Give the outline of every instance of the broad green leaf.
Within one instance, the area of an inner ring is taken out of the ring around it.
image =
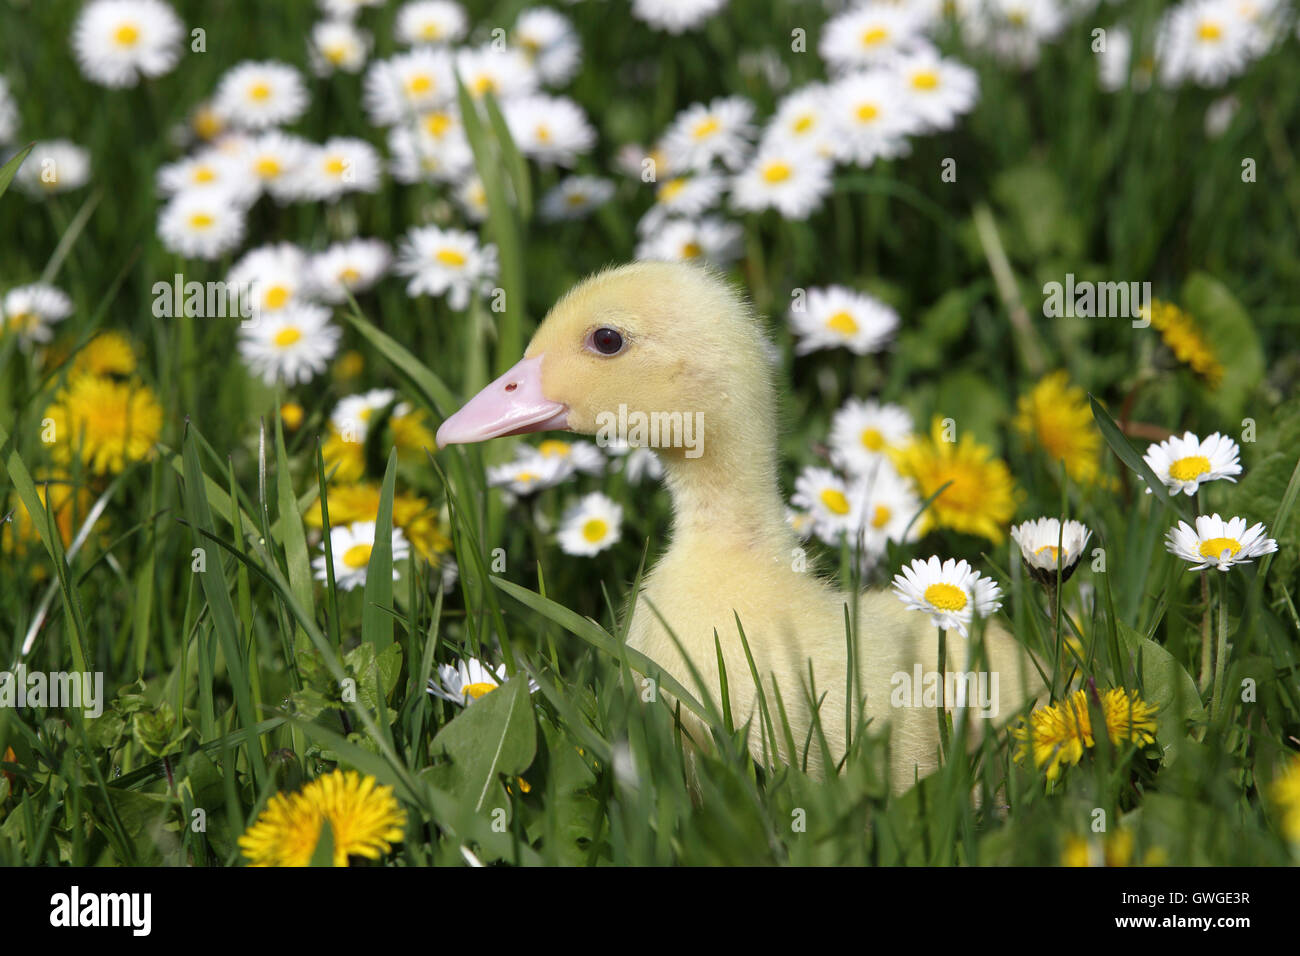
[[[467,801],[475,811],[482,811],[502,775],[517,776],[527,769],[536,754],[536,734],[527,676],[519,675],[470,704],[435,736],[432,746],[435,753],[441,751],[451,762],[442,779],[449,792]]]

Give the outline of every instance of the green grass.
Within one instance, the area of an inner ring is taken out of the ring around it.
[[[630,257],[647,190],[624,177],[611,207],[581,224],[542,224],[532,209],[558,173],[522,161],[492,110],[470,134],[491,207],[483,235],[499,245],[508,311],[454,313],[391,278],[338,313],[346,344],[366,360],[359,381],[323,377],[286,395],[252,382],[236,358],[234,322],[155,318],[151,288],[160,279],[222,279],[231,262],[182,263],[155,238],[154,170],[180,154],[168,135],[235,61],[276,57],[304,67],[311,5],[190,0],[176,5],[188,25],[207,29],[206,49],[154,84],[116,93],[88,85],[73,64],[66,34],[75,4],[61,1],[0,8],[0,61],[22,111],[21,141],[68,136],[92,151],[92,185],[39,203],[11,190],[0,199],[0,290],[45,276],[76,303],[57,340],[70,353],[102,328],[126,331],[167,414],[157,453],[111,481],[73,473],[90,494],[73,527],[91,526],[76,551],[46,524],[36,485],[52,471],[40,418],[65,375],[0,336],[0,511],[36,514],[42,540],[14,552],[11,525],[0,526],[0,667],[16,661],[37,619],[27,669],[102,671],[111,706],[95,720],[74,709],[0,708],[0,753],[15,751],[0,780],[0,863],[239,865],[237,839],[273,793],[342,765],[390,784],[409,815],[406,836],[387,863],[654,864],[1058,864],[1068,836],[1089,836],[1097,813],[1134,837],[1133,859],[1183,864],[1280,864],[1295,860],[1267,788],[1300,744],[1299,398],[1300,172],[1288,143],[1300,142],[1300,67],[1294,40],[1229,85],[1244,106],[1225,136],[1207,140],[1201,126],[1213,92],[1098,92],[1085,17],[1026,75],[972,53],[957,54],[980,70],[981,104],[949,134],[917,139],[910,157],[839,175],[827,208],[800,225],[767,214],[744,219],[746,256],[733,271],[771,321],[781,355],[783,485],[788,492],[846,396],[875,394],[908,407],[919,424],[949,413],[1008,462],[1022,492],[1017,518],[1067,513],[1092,527],[1106,570],[1079,569],[1057,618],[1006,546],[941,531],[897,550],[865,585],[880,586],[902,561],[935,553],[969,558],[1004,587],[1004,622],[1055,665],[1064,635],[1077,634],[1086,652],[1073,680],[1134,688],[1161,707],[1156,745],[1137,751],[1101,745],[1054,785],[1012,760],[1006,736],[991,737],[906,794],[893,797],[877,768],[888,742],[876,727],[856,727],[841,774],[827,781],[749,757],[744,734],[784,740],[784,707],[800,687],[766,694],[755,726],[738,728],[725,700],[677,699],[708,721],[714,742],[689,775],[673,708],[645,701],[641,674],[658,670],[624,646],[628,600],[642,571],[664,547],[671,512],[664,490],[589,477],[511,507],[485,485],[484,467],[511,454],[506,441],[407,459],[373,447],[367,479],[383,484],[379,524],[391,522],[394,491],[415,491],[444,508],[461,576],[444,592],[439,571],[410,561],[394,583],[389,549],[375,548],[363,593],[316,582],[309,562],[319,551],[301,517],[327,484],[317,440],[337,399],[368,387],[395,387],[436,422],[516,358],[553,300],[590,271]],[[619,144],[651,141],[684,105],[733,92],[752,97],[765,118],[777,97],[739,64],[743,51],[775,50],[798,85],[821,75],[817,55],[789,53],[790,30],[821,25],[817,4],[739,0],[701,31],[671,38],[631,23],[623,0],[563,8],[583,37],[584,67],[570,88],[602,137],[580,171],[607,173]],[[1193,504],[1140,491],[1142,439],[1126,439],[1114,420],[1241,437],[1249,418],[1256,441],[1242,441],[1244,478],[1205,487],[1199,508],[1266,522],[1280,553],[1212,582],[1210,616],[1216,643],[1221,582],[1230,650],[1221,680],[1204,680],[1202,581],[1163,549],[1164,531]],[[1093,280],[1143,280],[1193,314],[1224,359],[1225,382],[1213,391],[1129,323],[1040,317],[1041,286],[1069,272]],[[1056,367],[1093,394],[1114,488],[1077,486],[1011,429],[1017,397]],[[898,347],[876,360],[829,352],[795,360],[784,316],[792,289],[836,283],[872,290],[904,317]],[[247,246],[281,239],[318,247],[351,229],[392,241],[446,198],[438,190],[386,182],[377,196],[252,211]],[[542,530],[576,490],[602,489],[626,505],[622,542],[597,560],[567,558]],[[351,134],[383,141],[362,119],[357,77],[311,80],[312,108],[295,129],[312,140]],[[423,691],[436,666],[468,655],[505,662],[513,679],[464,711]],[[509,26],[522,3],[467,3],[474,24]],[[382,56],[392,52],[392,4],[366,15]],[[307,410],[302,427],[286,430],[275,411],[290,396]],[[850,579],[849,562],[827,548],[820,567]],[[635,86],[628,65],[658,64],[645,88]],[[1245,157],[1256,159],[1258,181],[1241,181]],[[1027,327],[1010,318],[1017,299],[1029,312]],[[1149,22],[1161,3],[1131,4]],[[951,156],[958,181],[939,179]]]

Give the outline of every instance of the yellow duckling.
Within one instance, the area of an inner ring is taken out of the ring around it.
[[[438,447],[553,428],[658,445],[675,510],[670,548],[647,575],[630,623],[629,645],[647,656],[699,697],[721,701],[715,635],[720,640],[736,726],[753,717],[749,749],[763,759],[755,687],[736,623],[738,617],[774,716],[776,683],[794,736],[793,755],[779,725],[769,746],[783,761],[824,773],[823,748],[814,731],[810,678],[815,685],[820,726],[834,763],[844,756],[848,701],[878,729],[891,727],[891,783],[897,792],[938,767],[940,738],[935,699],[916,684],[938,670],[938,634],[927,615],[909,612],[893,594],[871,591],[857,596],[856,680],[848,690],[845,610],[849,596],[802,569],[798,541],[786,520],[778,480],[776,388],[766,337],[745,300],[716,275],[690,265],[646,261],[611,269],[579,283],[554,306],[535,334],[521,361],[444,422],[437,435]],[[1030,658],[1009,634],[992,624],[985,631],[987,698],[978,712],[1003,723],[1043,689]],[[969,672],[970,641],[951,630],[946,639],[946,672]],[[701,722],[690,719],[686,728],[697,745],[710,739]],[[698,687],[683,657],[683,649],[706,686]],[[990,721],[973,719],[976,732]],[[943,698],[954,704],[951,684]]]

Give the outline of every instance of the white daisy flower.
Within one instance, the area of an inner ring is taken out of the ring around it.
[[[1167,11],[1157,28],[1156,55],[1161,83],[1173,87],[1189,81],[1205,87],[1217,87],[1243,71],[1252,58],[1252,45],[1256,38],[1251,22],[1242,17],[1238,9],[1238,0],[1186,0],[1182,4]]]
[[[1205,133],[1208,139],[1217,139],[1223,136],[1230,127],[1240,108],[1240,101],[1234,94],[1217,98],[1207,107],[1203,122]]]
[[[793,331],[798,339],[795,348],[796,355],[804,355],[814,351],[839,347],[847,348],[859,355],[882,351],[897,329],[900,319],[893,309],[874,297],[842,286],[809,289],[803,301],[795,301],[789,314]]]
[[[815,524],[811,514],[786,507],[785,512],[786,522],[800,540],[805,541],[813,534]]]
[[[538,73],[524,52],[515,48],[498,49],[490,43],[477,48],[463,48],[456,52],[455,69],[469,95],[477,100],[489,91],[500,102],[535,92],[538,86]]]
[[[419,47],[387,59],[374,61],[367,71],[363,83],[363,99],[370,122],[378,126],[389,126],[408,122],[423,113],[442,108],[455,100],[455,91],[451,55],[445,48]]]
[[[1278,551],[1277,541],[1267,537],[1265,526],[1259,522],[1247,529],[1246,519],[1236,516],[1225,521],[1217,514],[1196,516],[1194,528],[1182,520],[1167,532],[1166,543],[1168,552],[1193,564],[1192,570],[1214,568],[1225,572],[1236,564],[1249,563],[1253,558]]]
[[[1202,440],[1189,431],[1181,437],[1174,436],[1162,442],[1150,444],[1144,456],[1144,460],[1158,479],[1168,487],[1173,494],[1194,495],[1202,483],[1219,479],[1226,479],[1234,482],[1242,470],[1239,459],[1240,450],[1237,444],[1229,438],[1216,432]]]
[[[307,291],[306,254],[297,246],[286,242],[262,246],[246,252],[232,267],[226,278],[227,287],[235,289],[248,290],[258,317],[271,314],[303,300]]]
[[[511,35],[511,41],[525,52],[535,67],[543,83],[552,86],[560,86],[569,82],[578,70],[581,57],[581,45],[570,21],[558,12],[546,7],[534,7],[520,12]]]
[[[1067,581],[1074,572],[1092,533],[1084,524],[1072,519],[1066,521],[1063,530],[1059,519],[1043,517],[1011,527],[1010,534],[1018,546],[1025,566],[1036,579],[1048,585],[1055,585],[1058,562],[1061,569],[1061,583]]]
[[[337,350],[342,331],[330,322],[331,311],[326,307],[300,301],[272,313],[261,315],[256,323],[242,324],[239,330],[239,352],[250,371],[270,386],[280,382],[291,385],[308,382],[323,371]]]
[[[821,35],[818,52],[831,68],[841,72],[881,64],[913,49],[923,41],[922,32],[925,23],[915,10],[905,6],[882,3],[870,3],[858,6],[839,14],[826,23]]]
[[[468,307],[471,292],[489,293],[498,271],[497,250],[493,243],[481,246],[473,233],[451,229],[443,230],[433,225],[410,229],[400,244],[395,271],[410,278],[407,285],[407,296],[446,294],[449,306],[458,312]]]
[[[606,463],[605,457],[594,443],[583,441],[568,441],[560,439],[548,439],[541,442],[535,449],[537,454],[544,458],[552,458],[560,460],[571,473],[576,472],[596,476],[603,474]]]
[[[924,49],[900,58],[890,67],[900,78],[899,88],[904,101],[904,112],[916,118],[924,131],[948,130],[954,125],[958,117],[971,111],[979,97],[979,87],[977,75],[972,69],[952,59],[942,57],[933,49]]]
[[[458,184],[455,191],[454,198],[467,219],[476,223],[482,223],[487,220],[489,212],[488,201],[485,187],[481,178],[476,173],[467,177]]]
[[[17,104],[11,93],[7,79],[0,74],[0,146],[9,143],[16,137],[18,126],[19,117]]]
[[[158,190],[167,197],[185,191],[215,190],[226,193],[237,205],[246,206],[255,200],[260,188],[258,182],[248,174],[248,170],[239,158],[215,148],[207,148],[191,157],[160,167],[157,173]]]
[[[221,117],[232,124],[243,128],[257,130],[293,122],[302,116],[308,106],[309,98],[301,74],[289,65],[275,61],[257,62],[248,61],[239,64],[227,71],[219,81],[213,100],[214,108]]]
[[[1125,88],[1129,81],[1130,62],[1132,53],[1132,38],[1128,29],[1121,26],[1114,26],[1106,30],[1105,49],[1097,53],[1098,83],[1101,89],[1107,92],[1117,92]]]
[[[528,495],[559,484],[571,476],[572,470],[564,459],[557,456],[546,457],[528,448],[510,462],[497,466],[489,466],[487,470],[487,486],[502,488],[517,496]]]
[[[364,521],[340,526],[332,527],[328,546],[332,552],[335,583],[339,590],[348,591],[364,586],[367,578],[368,566],[375,542],[376,522]],[[410,546],[401,528],[393,527],[391,539],[392,559],[394,565],[410,557]],[[326,557],[323,552],[312,561],[317,580],[324,582],[328,580],[328,566]],[[392,573],[394,582],[401,578],[395,566]]]
[[[319,147],[312,149],[304,165],[299,190],[301,195],[311,199],[334,200],[348,192],[377,192],[379,188],[382,162],[378,151],[366,141],[350,137],[333,137]]]
[[[603,178],[588,176],[568,176],[544,195],[539,207],[539,213],[542,219],[549,222],[581,219],[593,210],[612,199],[615,191],[613,183]]]
[[[707,168],[716,160],[732,171],[740,168],[747,157],[756,131],[752,123],[755,108],[750,101],[740,96],[716,98],[708,104],[697,103],[679,113],[665,134],[662,146],[673,168],[702,170]]]
[[[685,220],[671,220],[666,222],[654,233],[645,237],[637,246],[635,258],[645,260],[680,261],[706,261],[722,268],[729,266],[740,257],[743,234],[741,226],[716,217],[705,217],[697,221]]]
[[[653,27],[676,35],[695,28],[724,8],[729,0],[632,0],[632,15]]]
[[[0,301],[0,336],[17,335],[24,344],[45,343],[50,341],[53,336],[51,326],[67,318],[73,311],[71,299],[60,290],[43,282],[11,288]]]
[[[465,36],[468,26],[466,14],[460,4],[446,0],[418,0],[402,4],[398,9],[395,25],[395,35],[398,42],[409,46],[457,43]]]
[[[974,614],[986,618],[999,609],[1001,593],[996,583],[971,569],[965,560],[957,561],[950,558],[942,564],[936,555],[926,561],[914,560],[893,578],[895,593],[910,610],[920,610],[929,614],[936,627],[944,630],[957,629],[964,637]]]
[[[180,59],[184,26],[171,7],[160,0],[93,0],[80,11],[72,30],[72,46],[82,73],[93,82],[111,88],[135,86],[141,77],[156,77],[170,72]]]
[[[514,143],[525,156],[543,163],[551,163],[565,167],[575,165],[578,155],[591,151],[597,137],[583,110],[569,98],[543,95],[513,97],[502,104],[502,111]]]
[[[307,140],[276,130],[271,130],[254,138],[238,158],[249,178],[278,202],[284,203],[297,198],[302,187],[302,174],[314,147]]]
[[[461,180],[473,171],[473,156],[458,112],[450,107],[424,114],[412,124],[395,127],[389,132],[388,145],[392,159],[390,170],[397,181],[407,184],[421,182],[452,182]]]
[[[164,248],[185,258],[216,259],[236,248],[243,239],[245,228],[244,212],[241,206],[220,191],[205,190],[201,191],[189,190],[178,194],[160,211],[157,230]]]
[[[918,539],[920,535],[918,522],[913,521],[920,511],[922,503],[911,483],[899,475],[889,462],[882,461],[868,474],[858,479],[849,491],[862,504],[856,509],[859,524],[850,531],[849,543],[870,565],[885,555],[888,542],[901,543]]]
[[[832,461],[853,475],[866,475],[883,463],[888,463],[888,450],[905,447],[913,431],[913,422],[908,412],[900,406],[893,404],[883,404],[871,399],[864,400],[850,397],[832,418],[829,440]]]
[[[727,180],[722,174],[710,172],[677,175],[658,183],[655,189],[655,203],[640,220],[637,229],[638,233],[643,234],[657,230],[671,217],[695,218],[716,205],[727,187]]]
[[[827,106],[829,89],[825,84],[815,83],[802,87],[784,97],[777,106],[776,112],[763,131],[760,147],[774,144],[780,146],[800,146],[824,156],[833,156],[834,129]]]
[[[1037,64],[1041,43],[1057,39],[1069,21],[1069,12],[1061,0],[984,0],[984,2],[968,5],[961,20],[964,37],[970,45],[991,50],[999,59],[1024,68]]]
[[[373,41],[369,32],[359,28],[348,20],[325,20],[314,24],[308,43],[309,57],[313,71],[318,76],[328,76],[337,71],[353,74],[359,73],[364,65]]]
[[[801,147],[770,144],[759,151],[749,166],[737,175],[732,184],[732,205],[740,211],[759,211],[773,207],[786,219],[803,220],[822,204],[831,189],[831,161]]]
[[[88,182],[90,173],[90,155],[87,150],[67,140],[39,141],[19,168],[13,180],[14,184],[31,195],[40,196],[71,191],[80,188]]]
[[[797,477],[790,504],[810,517],[814,533],[828,544],[837,545],[844,534],[853,535],[862,524],[864,500],[843,478],[826,468],[806,466]]]
[[[409,404],[397,402],[398,394],[394,389],[373,389],[365,392],[344,397],[336,405],[329,418],[330,425],[346,441],[352,443],[364,443],[369,435],[370,422],[376,414],[392,405],[392,417],[402,417],[411,411]]]
[[[433,695],[462,706],[467,706],[500,686],[507,678],[504,664],[498,666],[494,671],[477,659],[471,658],[466,661],[458,660],[456,665],[439,665],[437,679],[430,678],[427,690]],[[534,693],[539,689],[536,680],[529,679],[529,692]]]
[[[591,557],[611,547],[620,540],[623,509],[609,497],[599,492],[594,492],[583,497],[566,511],[556,535],[557,540],[563,552],[570,555]]]
[[[646,478],[655,481],[661,480],[665,474],[662,460],[648,447],[631,446],[625,439],[615,439],[604,443],[603,447],[614,459],[610,469],[613,473],[621,472],[630,486],[637,486]]]
[[[906,137],[920,130],[919,118],[910,107],[898,74],[882,69],[847,75],[828,90],[828,111],[834,131],[832,153],[837,159],[867,167],[879,158],[890,159],[905,155],[911,150]]]
[[[370,288],[388,272],[392,257],[388,245],[379,239],[359,238],[333,244],[320,253],[310,256],[307,265],[308,281],[313,294],[325,302],[339,304],[347,300],[347,292],[356,295]]]

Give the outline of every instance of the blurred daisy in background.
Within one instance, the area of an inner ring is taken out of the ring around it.
[[[792,329],[796,337],[795,355],[805,355],[818,350],[843,347],[859,355],[877,352],[885,347],[897,330],[900,319],[894,310],[873,296],[841,286],[808,289],[803,300],[793,303],[789,315]]]
[[[466,35],[468,25],[465,12],[461,5],[450,0],[416,0],[402,4],[398,9],[395,24],[395,36],[398,42],[410,46],[456,43]]]
[[[913,424],[910,414],[899,405],[883,404],[872,399],[864,400],[852,397],[832,416],[829,440],[832,461],[854,475],[865,475],[889,460],[888,454],[905,446],[913,433]]]
[[[832,70],[842,72],[881,64],[915,48],[924,41],[921,28],[926,25],[915,9],[899,4],[870,3],[856,6],[833,17],[823,28],[818,49],[821,56]]]
[[[486,189],[480,176],[473,174],[464,179],[455,187],[454,198],[467,220],[476,223],[483,223],[488,219],[489,210]]]
[[[680,112],[665,134],[661,145],[673,169],[705,170],[716,161],[733,171],[743,165],[757,131],[751,122],[755,111],[752,102],[740,96],[719,97],[707,104],[695,104]]]
[[[541,218],[546,221],[576,220],[586,217],[591,211],[612,199],[615,191],[613,183],[606,179],[592,176],[568,176],[548,191],[542,199],[539,209]]]
[[[162,244],[167,250],[187,258],[216,259],[236,248],[243,239],[245,228],[244,213],[237,203],[231,202],[223,191],[202,191],[188,190],[178,194],[160,211],[157,230]]]
[[[373,63],[367,71],[363,83],[363,101],[370,120],[375,126],[390,126],[408,121],[427,111],[437,109],[453,101],[455,94],[451,55],[442,48],[420,47]]]
[[[513,140],[523,155],[542,163],[550,163],[567,167],[575,165],[578,155],[591,151],[597,137],[582,109],[570,99],[539,94],[510,99],[503,104],[502,111]]]
[[[1169,552],[1193,565],[1192,570],[1214,568],[1225,572],[1235,565],[1252,562],[1253,558],[1278,551],[1277,541],[1267,537],[1265,526],[1261,522],[1247,528],[1246,518],[1235,517],[1225,520],[1217,513],[1208,516],[1203,515],[1195,517],[1195,528],[1182,521],[1166,533],[1166,547]]]
[[[376,524],[372,521],[363,521],[332,527],[328,546],[332,553],[335,583],[339,590],[347,591],[365,585],[369,563],[376,540]],[[410,547],[401,529],[394,527],[391,536],[392,561],[394,565],[410,556]],[[328,581],[327,557],[323,553],[312,560],[318,581]],[[395,566],[392,573],[394,582],[400,579],[399,572]]]
[[[654,28],[674,34],[679,34],[699,26],[727,5],[728,0],[632,0],[632,15]]]
[[[462,48],[455,53],[455,69],[471,98],[478,99],[490,91],[499,102],[535,92],[538,86],[538,75],[525,52],[512,48],[499,49],[490,43],[476,48]]]
[[[1075,520],[1066,520],[1063,529],[1060,519],[1043,517],[1011,527],[1010,535],[1018,546],[1025,566],[1036,580],[1049,586],[1055,586],[1058,565],[1062,584],[1068,580],[1074,572],[1092,533],[1086,526]]]
[[[796,478],[794,493],[791,498],[791,505],[810,519],[814,533],[828,544],[838,544],[843,534],[853,535],[862,523],[863,500],[844,479],[829,469],[807,465]]]
[[[163,195],[170,196],[186,190],[217,190],[226,193],[231,201],[245,207],[255,199],[260,189],[260,185],[238,158],[214,148],[207,148],[194,155],[160,167],[157,173],[158,188]]]
[[[957,561],[951,558],[941,563],[937,556],[932,556],[926,561],[914,560],[893,579],[894,593],[911,610],[919,610],[928,614],[937,628],[944,630],[955,629],[965,637],[968,633],[968,627],[974,616],[987,617],[999,609],[1001,593],[996,583],[970,568],[965,560]]]
[[[304,164],[300,182],[300,191],[303,196],[319,200],[333,200],[348,192],[376,192],[379,188],[381,172],[381,160],[378,151],[366,141],[351,137],[333,137],[318,147],[311,150]]]
[[[239,352],[250,371],[270,386],[280,382],[290,385],[308,382],[323,371],[337,350],[342,331],[330,322],[330,311],[327,307],[298,301],[274,312],[262,314],[256,323],[241,326],[239,330]]]
[[[302,138],[276,130],[271,130],[258,136],[249,143],[248,148],[239,154],[237,161],[244,169],[249,180],[281,204],[298,198],[302,188],[302,173],[313,148],[312,144]]]
[[[924,49],[899,59],[891,67],[901,78],[899,89],[905,112],[916,118],[924,132],[950,129],[956,122],[957,118],[969,112],[974,107],[979,95],[978,77],[972,69],[950,58],[943,58],[934,49]]]
[[[356,295],[369,289],[387,273],[392,257],[388,244],[378,239],[359,238],[333,244],[307,259],[307,280],[314,296],[328,303],[337,304],[346,301],[348,292]]]
[[[694,174],[675,175],[655,185],[655,202],[638,223],[637,229],[639,233],[652,232],[661,226],[669,217],[676,216],[695,218],[717,205],[727,188],[727,180],[722,174],[714,172],[703,172]]]
[[[878,158],[890,159],[906,155],[910,149],[907,137],[919,129],[918,117],[912,112],[898,76],[892,72],[875,70],[847,75],[828,89],[828,115],[833,128],[832,152],[838,160],[868,167]]]
[[[383,6],[387,0],[318,0],[318,4],[323,14],[329,17],[341,19],[351,19],[363,8],[374,8]]]
[[[0,336],[16,335],[24,345],[49,343],[53,336],[52,326],[70,316],[73,310],[70,298],[62,291],[50,285],[40,282],[9,289],[0,301]]]
[[[576,472],[596,476],[603,474],[606,463],[605,457],[594,443],[583,441],[568,441],[561,439],[546,439],[535,447],[535,452],[543,458],[556,459],[561,462],[567,476]]]
[[[487,470],[487,482],[489,487],[504,488],[514,496],[525,496],[556,485],[567,479],[571,473],[564,460],[555,457],[547,458],[530,449],[526,449],[512,461],[498,466],[489,466]]]
[[[548,7],[532,7],[519,12],[510,40],[524,51],[537,71],[543,83],[552,87],[567,84],[576,73],[581,61],[581,46],[570,20]]]
[[[403,183],[430,182],[448,182],[460,180],[473,170],[473,156],[458,112],[450,106],[424,114],[412,123],[393,128],[388,134],[388,147],[392,160],[390,168],[395,179]]]
[[[395,271],[408,277],[407,294],[412,298],[421,294],[446,295],[449,306],[459,312],[467,307],[472,292],[487,293],[497,274],[497,250],[494,244],[480,245],[476,235],[466,231],[425,226],[412,228],[403,238],[399,247]]]
[[[770,144],[802,146],[822,156],[833,156],[833,129],[827,108],[828,87],[820,82],[804,86],[784,97],[777,106],[775,113],[764,129],[759,148]]]
[[[12,95],[7,78],[0,74],[0,146],[13,141],[17,133],[19,118],[17,104]]]
[[[259,247],[245,253],[235,264],[227,275],[226,282],[229,287],[249,291],[251,300],[260,314],[271,314],[301,300],[306,289],[306,254],[292,243],[282,242]]]
[[[697,221],[681,219],[668,221],[638,243],[635,255],[636,259],[671,261],[706,261],[721,268],[729,266],[739,258],[742,250],[743,230],[739,224],[729,222],[719,217],[707,216]]]
[[[1228,79],[1241,73],[1252,58],[1252,44],[1256,41],[1252,23],[1241,15],[1240,0],[1188,0],[1166,12],[1157,27],[1156,56],[1161,82],[1168,87],[1190,82],[1206,87],[1222,86]]]
[[[1069,11],[1060,0],[986,0],[965,4],[961,21],[964,39],[972,46],[989,50],[1003,61],[1022,68],[1030,68],[1038,62],[1041,44],[1058,38],[1069,21]]]
[[[1239,447],[1234,441],[1217,432],[1202,440],[1189,431],[1182,436],[1177,436],[1149,445],[1143,459],[1159,480],[1175,494],[1195,495],[1202,483],[1220,479],[1235,481],[1242,471],[1239,459]]]
[[[759,151],[749,166],[735,177],[732,184],[732,204],[736,209],[744,211],[759,211],[770,208],[776,209],[784,218],[802,221],[822,205],[832,186],[830,161],[804,147],[770,143]]]
[[[556,533],[556,537],[562,551],[570,555],[591,557],[613,546],[620,539],[623,508],[601,492],[594,492],[585,496],[567,510]]]
[[[301,75],[294,67],[275,61],[256,62],[248,61],[230,68],[222,77],[217,86],[213,101],[215,112],[232,125],[255,130],[293,122],[302,116],[308,106],[308,94]]]
[[[14,184],[30,195],[41,196],[71,191],[86,185],[90,176],[90,152],[66,139],[55,140],[38,142],[19,168],[13,179]]]
[[[872,563],[885,555],[888,542],[916,541],[920,537],[917,517],[922,504],[911,483],[902,478],[888,461],[881,461],[871,473],[857,480],[850,492],[861,501],[859,524],[850,532],[850,544]]]
[[[336,71],[359,73],[364,65],[373,41],[370,33],[345,20],[326,20],[316,23],[313,27],[308,42],[309,56],[313,72],[318,76],[327,76]]]
[[[72,46],[82,73],[93,82],[112,88],[135,86],[141,77],[156,77],[170,72],[180,59],[184,26],[171,7],[160,0],[95,0],[82,8],[72,28]]]
[[[621,439],[615,439],[602,446],[612,459],[610,472],[622,474],[630,486],[637,486],[646,478],[656,481],[663,479],[664,471],[662,460],[650,448],[633,446]]]
[[[348,441],[363,444],[369,436],[370,424],[376,414],[391,406],[393,416],[409,413],[411,407],[404,403],[397,403],[398,393],[392,389],[372,389],[365,392],[341,398],[331,413],[329,420],[331,426]]]

